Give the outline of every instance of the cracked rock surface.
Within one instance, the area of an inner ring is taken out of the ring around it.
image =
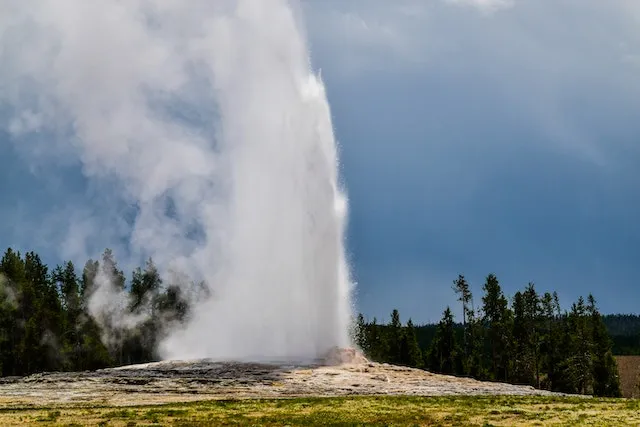
[[[0,407],[76,403],[120,405],[149,404],[182,401],[237,398],[266,398],[358,395],[411,395],[418,396],[463,395],[551,395],[555,394],[530,387],[488,382],[430,373],[422,370],[370,362],[353,350],[343,349],[331,352],[323,362],[305,364],[220,362],[207,360],[185,361],[169,361],[76,373],[52,373],[38,374],[22,378],[0,378]]]

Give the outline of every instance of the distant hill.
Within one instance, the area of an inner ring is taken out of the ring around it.
[[[608,330],[611,335],[619,335],[623,336],[636,335],[640,334],[640,315],[626,314],[609,314],[602,317]]]
[[[640,355],[640,315],[615,314],[605,315],[603,319],[608,331],[611,336],[613,343],[613,352],[617,355]]]

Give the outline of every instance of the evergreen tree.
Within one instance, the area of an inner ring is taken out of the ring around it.
[[[564,361],[563,370],[568,382],[569,389],[565,391],[583,394],[589,394],[592,390],[593,355],[592,344],[592,336],[589,323],[586,316],[586,308],[583,297],[579,297],[578,302],[573,304],[570,312],[567,317],[567,326],[566,331],[567,337],[565,341],[567,348],[567,356]]]
[[[51,277],[48,268],[35,252],[28,252],[25,256],[25,272],[35,291],[36,312],[32,316],[32,322],[37,328],[35,335],[38,340],[38,356],[35,360],[35,366],[28,372],[36,372],[44,370],[60,370],[62,366],[62,358],[59,350],[63,313],[60,297],[55,281]]]
[[[3,277],[4,289],[4,331],[2,340],[4,344],[0,349],[2,355],[2,359],[1,363],[3,371],[3,375],[23,375],[20,361],[18,359],[20,347],[19,346],[23,338],[24,332],[24,323],[23,313],[21,309],[23,299],[20,293],[22,287],[21,283],[25,281],[24,264],[19,254],[10,248],[8,248],[0,261],[0,273]]]
[[[75,369],[79,359],[81,358],[82,342],[82,338],[79,332],[78,324],[82,314],[79,283],[73,263],[69,261],[63,266],[57,266],[53,272],[53,280],[57,285],[61,298],[61,303],[63,310],[63,315],[61,321],[61,355],[65,371]]]
[[[370,350],[368,347],[368,341],[367,337],[368,333],[368,328],[364,318],[363,314],[358,314],[356,323],[355,340],[356,346],[366,355],[370,354]]]
[[[366,355],[372,360],[378,362],[390,362],[390,349],[388,335],[384,330],[384,326],[377,323],[375,316],[368,328],[369,331],[367,339],[370,353]]]
[[[120,366],[135,363],[136,359],[128,347],[132,347],[131,340],[132,331],[120,326],[119,319],[115,319],[111,313],[106,313],[106,316],[101,319],[100,323],[107,333],[110,338],[107,347],[110,357],[114,360],[116,365]],[[109,287],[112,293],[117,294],[125,291],[126,287],[126,279],[124,274],[119,268],[113,251],[108,248],[103,251],[101,262],[98,265],[97,273],[93,278],[93,286],[97,285]],[[138,345],[136,351],[140,351]]]
[[[163,301],[160,292],[162,282],[157,268],[151,258],[146,263],[144,271],[138,268],[133,272],[130,290],[131,305],[130,309],[133,315],[141,315],[147,319],[134,330],[128,333],[125,343],[125,352],[127,356],[127,363],[139,363],[150,360],[157,360],[155,350],[160,339],[164,334],[163,326],[167,322],[162,317],[162,313],[159,309]]]
[[[5,253],[0,264],[0,375],[16,375],[16,367],[14,354],[18,325],[17,321],[18,317],[17,306],[18,308],[18,298],[16,285],[13,281],[9,280],[6,274],[9,269],[9,258],[13,255]]]
[[[33,257],[32,253],[28,252],[25,256],[24,261],[24,268],[25,276],[19,287],[19,292],[21,296],[21,301],[20,308],[22,321],[25,326],[22,338],[18,345],[19,352],[18,356],[21,364],[21,372],[26,373],[35,372],[41,370],[44,364],[43,358],[45,350],[41,347],[42,330],[40,326],[43,321],[43,296],[46,286],[46,271],[40,263],[38,258]]]
[[[131,311],[135,311],[145,307],[149,309],[154,309],[153,301],[157,296],[162,283],[159,273],[151,257],[147,262],[144,270],[138,267],[133,273],[131,282],[130,293],[132,301]]]
[[[512,316],[507,304],[507,300],[503,294],[497,278],[494,274],[489,274],[483,287],[485,293],[482,299],[483,303],[484,323],[487,329],[487,337],[490,361],[490,375],[492,379],[503,381],[507,381],[509,378],[511,331]]]
[[[529,335],[528,324],[526,317],[526,309],[523,294],[519,291],[513,296],[514,327],[513,325],[514,350],[513,371],[513,381],[523,384],[531,384],[535,381],[532,374],[533,370],[533,360],[530,350],[529,343],[530,339]]]
[[[561,344],[562,330],[560,322],[561,318],[561,314],[556,306],[557,296],[553,296],[547,292],[544,295],[541,301],[541,308],[543,320],[543,329],[541,335],[541,370],[546,373],[542,386],[547,389],[553,390],[557,390],[556,385],[563,380],[558,378],[561,373],[559,366],[562,360],[561,353]]]
[[[126,279],[123,271],[119,270],[112,249],[106,248],[103,253],[101,265],[100,265],[102,272],[106,277],[109,281],[112,286],[117,290],[124,290],[126,283]]]
[[[168,285],[165,290],[165,291],[159,295],[157,305],[160,318],[163,319],[164,324],[171,325],[183,323],[187,319],[189,312],[189,305],[180,286],[173,284]]]
[[[58,266],[53,273],[53,281],[57,284],[61,297],[62,306],[65,310],[62,322],[62,357],[65,370],[85,370],[102,368],[113,364],[105,346],[102,341],[100,329],[88,310],[88,301],[94,289],[94,282],[100,264],[96,261],[89,260],[85,265],[81,279],[76,273],[73,263],[69,262],[65,263],[64,267]]]
[[[397,364],[401,363],[402,359],[402,348],[401,350],[403,330],[398,310],[394,309],[391,314],[391,321],[387,328],[389,348],[389,357],[388,359],[390,363]]]
[[[80,297],[81,313],[78,320],[78,332],[82,338],[80,353],[81,357],[77,360],[78,369],[82,370],[95,369],[114,365],[115,361],[101,338],[101,332],[100,328],[93,317],[89,314],[89,301],[95,290],[97,285],[96,280],[100,271],[100,262],[89,259],[85,264],[80,282]]]
[[[14,289],[14,293],[16,297],[14,314],[15,318],[10,327],[9,337],[8,341],[11,351],[7,353],[8,359],[3,360],[3,366],[6,373],[10,375],[25,375],[25,369],[30,365],[30,355],[26,354],[29,344],[34,341],[34,324],[29,325],[30,333],[27,337],[27,323],[32,312],[34,312],[35,300],[35,293],[26,278],[24,262],[19,252],[15,252],[10,247],[5,253],[0,263],[0,271],[4,276],[10,288]]]
[[[80,293],[81,299],[86,300],[88,299],[95,289],[95,281],[99,271],[99,262],[92,260],[88,260],[84,266],[80,283]]]
[[[611,350],[612,344],[601,316],[597,309],[594,297],[590,294],[588,298],[587,312],[589,316],[590,324],[590,328],[592,333],[593,353],[592,357],[593,369],[593,393],[595,396],[616,397],[621,397],[620,381],[617,364]]]
[[[462,304],[463,322],[463,326],[465,330],[464,337],[464,342],[465,350],[466,352],[467,337],[466,320],[467,314],[469,310],[469,305],[472,299],[472,295],[470,291],[470,288],[468,283],[463,275],[459,275],[457,279],[453,283],[453,288],[456,294],[458,295],[458,299]]]
[[[475,310],[471,309],[467,314],[468,343],[469,353],[464,362],[464,374],[479,379],[487,379],[489,376],[484,356],[485,329],[481,317]]]
[[[540,355],[541,339],[541,329],[542,310],[539,296],[536,291],[534,284],[530,282],[527,286],[523,294],[523,298],[525,307],[525,318],[526,326],[528,331],[526,344],[528,348],[529,356],[532,362],[530,370],[536,380],[531,384],[540,389],[540,379],[541,359]]]
[[[448,306],[443,314],[443,318],[438,325],[437,331],[428,353],[426,363],[428,369],[434,372],[446,374],[451,374],[458,373],[460,368],[459,357],[459,350],[454,331],[454,321],[453,314]]]
[[[453,287],[454,291],[458,296],[458,301],[462,302],[463,326],[463,339],[461,356],[464,374],[476,376],[479,366],[478,355],[473,353],[477,350],[475,341],[473,341],[474,329],[473,319],[474,321],[473,299],[469,284],[463,275],[459,275],[457,279],[453,281]]]
[[[415,330],[412,320],[410,318],[402,335],[401,346],[401,364],[412,367],[422,367],[422,355],[419,347]]]

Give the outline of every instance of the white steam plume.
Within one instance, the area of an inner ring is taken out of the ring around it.
[[[89,312],[96,321],[102,327],[101,336],[101,340],[106,344],[108,348],[121,344],[124,337],[122,333],[124,331],[133,329],[150,318],[150,314],[146,310],[142,310],[135,312],[130,311],[131,300],[126,290],[118,287],[115,279],[105,267],[104,263],[101,263],[94,280],[92,287],[88,307]]]
[[[91,221],[101,236],[110,224],[121,224],[121,205],[135,208],[128,245],[133,260],[151,255],[159,266],[181,270],[207,282],[214,297],[196,306],[189,326],[165,339],[160,349],[166,358],[189,357],[237,358],[314,357],[334,346],[349,345],[350,287],[343,242],[346,201],[339,189],[336,148],[323,83],[311,72],[307,47],[296,14],[287,0],[125,0],[43,0],[37,1],[7,0],[0,7],[0,108],[10,113],[4,125],[30,159],[62,162],[71,157],[80,159],[84,173],[101,191],[101,205],[113,207]],[[91,306],[97,314],[114,305],[109,292],[96,292]],[[84,220],[80,231],[71,226],[67,241],[92,239]]]
[[[16,292],[8,281],[1,272],[0,275],[0,304],[6,304],[13,308],[18,308],[18,297],[16,294]]]

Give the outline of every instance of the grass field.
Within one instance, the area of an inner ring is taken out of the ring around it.
[[[640,356],[616,356],[621,383],[621,385],[623,396],[628,397],[640,398]]]
[[[640,425],[640,400],[593,399],[552,397],[514,397],[506,396],[484,397],[388,397],[304,398],[305,399],[212,401],[154,406],[119,407],[68,407],[0,409],[0,425],[7,426],[33,424],[44,426],[71,426],[88,425],[111,426],[152,426],[267,425],[305,426],[310,425],[447,425],[490,426],[544,425]]]

